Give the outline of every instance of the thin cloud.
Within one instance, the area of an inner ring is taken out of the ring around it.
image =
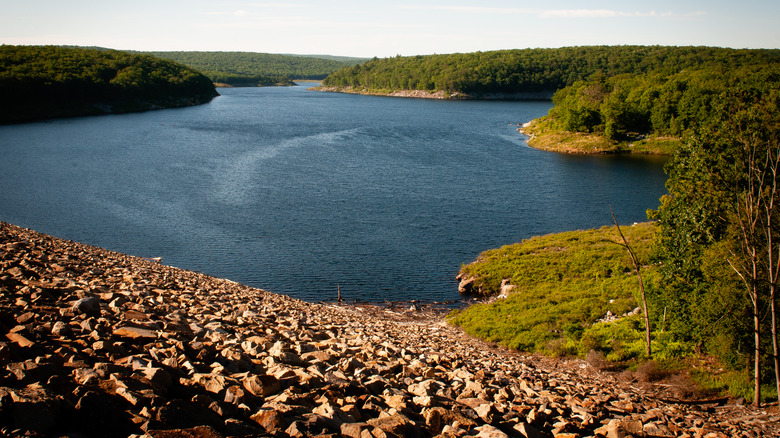
[[[605,9],[571,9],[567,10],[546,10],[539,13],[540,18],[603,18],[626,17],[674,17],[681,16],[672,12],[658,13],[656,11],[642,12],[629,12]],[[706,12],[697,11],[683,16],[697,16],[706,15]]]
[[[511,8],[448,5],[438,6],[413,5],[403,5],[398,8],[408,10],[418,10],[474,14],[487,14],[504,15],[508,14],[525,15],[534,15],[540,18],[603,18],[626,17],[696,17],[708,14],[702,11],[698,11],[682,14],[671,12],[657,13],[656,11],[642,12],[630,12],[607,9],[573,9],[551,10],[536,8]]]
[[[441,11],[449,12],[470,13],[495,14],[535,14],[539,13],[539,9],[525,8],[502,8],[490,7],[468,6],[436,6],[414,5],[401,5],[399,9],[412,10]]]

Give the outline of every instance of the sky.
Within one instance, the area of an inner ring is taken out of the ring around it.
[[[514,49],[593,45],[697,45],[740,48],[780,48],[780,0],[744,0],[740,2],[716,0],[637,1],[627,0],[580,1],[418,0],[377,1],[363,0],[222,1],[216,0],[0,0],[0,44],[27,45],[44,44],[94,46],[125,50],[158,51],[239,51],[296,54],[323,54],[359,57],[383,57]]]

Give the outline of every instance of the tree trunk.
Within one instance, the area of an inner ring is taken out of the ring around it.
[[[761,389],[760,385],[761,381],[760,376],[760,319],[758,302],[758,298],[756,295],[754,302],[753,313],[754,311],[754,340],[755,344],[754,367],[754,400],[753,405],[758,408],[761,403]]]
[[[776,313],[776,300],[774,286],[771,295],[771,303],[770,301],[772,324],[771,328],[773,341],[773,354],[775,375],[776,387],[778,401],[780,404],[780,356],[778,350],[777,318]]]
[[[651,329],[648,309],[645,290],[644,288],[640,270],[640,265],[636,256],[622,232],[615,216],[614,212],[610,205],[610,210],[613,221],[623,242],[623,245],[628,251],[634,266],[638,279],[640,288],[645,324],[646,357],[650,358],[652,353],[651,344]]]

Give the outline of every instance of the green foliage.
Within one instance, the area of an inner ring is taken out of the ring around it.
[[[323,85],[335,87],[352,87],[373,90],[423,90],[460,92],[475,96],[546,91],[552,92],[599,74],[609,77],[626,73],[645,73],[654,71],[664,75],[670,75],[691,67],[728,69],[751,65],[780,61],[780,50],[742,50],[702,47],[625,46],[593,46],[589,47],[569,47],[553,49],[529,49],[435,55],[373,59],[363,64],[343,68],[326,77]]]
[[[733,397],[745,399],[748,403],[752,402],[754,398],[753,385],[750,374],[745,370],[736,370],[728,369],[713,373],[711,369],[697,369],[693,368],[690,372],[692,378],[706,390],[718,392],[726,392]],[[762,402],[769,402],[777,400],[776,388],[774,384],[762,384],[761,395]]]
[[[327,75],[347,66],[357,64],[367,60],[361,58],[325,57],[272,54],[247,52],[145,52],[151,55],[183,64],[202,72],[214,82],[240,86],[292,85],[292,79],[298,79],[319,80],[324,79]]]
[[[718,118],[718,109],[722,104],[724,93],[739,87],[763,87],[780,75],[780,62],[770,62],[746,66],[735,66],[727,70],[706,64],[670,74],[655,72],[640,74],[623,74],[606,78],[602,75],[597,75],[586,81],[579,81],[570,86],[557,91],[553,98],[554,106],[542,120],[551,130],[546,135],[568,132],[583,133],[605,138],[616,143],[614,147],[610,146],[598,148],[599,152],[627,151],[652,139],[664,138],[672,144],[655,143],[652,148],[661,152],[681,146],[679,139],[698,135],[702,126],[712,126],[712,122]],[[588,152],[593,151],[569,145],[570,149]]]
[[[708,91],[698,96],[682,91],[679,106],[688,109],[680,113],[688,140],[667,165],[669,195],[663,198],[657,215],[661,230],[654,254],[665,285],[649,298],[655,307],[667,309],[667,329],[679,340],[693,343],[699,351],[715,355],[736,370],[745,366],[755,347],[752,303],[747,294],[745,285],[734,269],[751,263],[743,249],[740,221],[746,219],[746,199],[766,196],[766,186],[749,185],[757,182],[753,170],[766,168],[768,152],[776,155],[780,144],[780,71],[774,66],[756,66],[750,70],[739,70],[733,74],[722,71],[720,86],[713,86],[714,80],[701,86],[688,81],[689,87]],[[756,250],[756,289],[759,295],[760,333],[764,341],[760,352],[764,366],[769,364],[771,345],[767,307],[769,283],[766,278],[768,243],[763,231],[750,237],[750,243]],[[771,233],[776,244],[778,237],[775,227]],[[776,198],[774,210],[776,216],[778,206]],[[765,182],[771,185],[771,174]]]
[[[527,351],[540,351],[556,355],[583,353],[581,345],[592,341],[595,335],[589,334],[589,328],[609,311],[619,316],[634,309],[637,303],[638,283],[631,260],[624,248],[618,244],[620,240],[614,226],[594,230],[577,231],[534,237],[523,242],[482,253],[477,260],[461,269],[461,275],[476,278],[475,283],[484,295],[497,294],[503,279],[510,279],[510,283],[516,287],[507,298],[484,304],[477,304],[451,315],[450,320],[471,335],[515,349]],[[624,228],[624,233],[640,259],[647,261],[655,228],[651,222]],[[646,265],[643,270],[646,287],[656,282],[655,268]],[[603,349],[611,351],[617,347],[604,345]]]
[[[187,67],[154,57],[117,51],[46,46],[14,46],[2,45],[0,49],[0,97],[3,103],[0,113],[0,123],[16,122],[53,117],[129,111],[203,103],[217,95],[213,85],[205,76]]]
[[[578,353],[584,357],[588,352],[593,351],[604,353],[606,360],[614,362],[620,362],[643,357],[645,350],[644,330],[640,316],[624,318],[616,322],[595,324],[588,328],[584,333],[578,347]]]

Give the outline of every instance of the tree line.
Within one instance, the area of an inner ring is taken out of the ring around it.
[[[342,57],[324,57],[274,54],[247,52],[213,52],[180,51],[176,52],[143,52],[157,57],[174,61],[188,66],[200,71],[216,83],[223,83],[235,86],[253,86],[292,85],[293,79],[322,80],[328,75],[344,67],[366,61],[366,59]]]
[[[131,111],[196,104],[207,102],[217,95],[214,85],[208,78],[196,71],[180,64],[146,55],[118,51],[54,46],[21,46],[1,45],[0,50],[0,94],[3,104],[0,108],[0,123],[9,123],[55,117]]]
[[[586,79],[598,72],[610,77],[626,73],[647,73],[672,74],[688,68],[709,66],[727,69],[779,61],[779,50],[751,50],[701,47],[632,46],[586,46],[549,49],[527,49],[386,58],[382,59],[375,58],[362,64],[342,68],[325,78],[323,85],[337,87],[355,87],[379,91],[408,90],[417,89],[421,90],[459,92],[477,97],[498,93],[506,94],[545,91],[552,92]]]

